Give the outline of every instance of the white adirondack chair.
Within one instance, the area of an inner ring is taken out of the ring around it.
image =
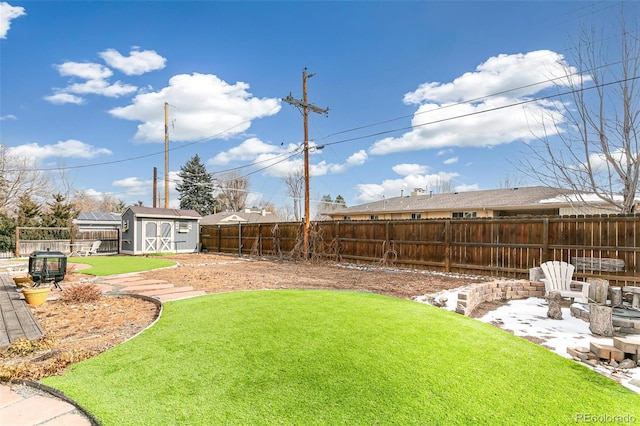
[[[575,268],[572,264],[560,261],[549,261],[541,264],[541,266],[544,276],[542,280],[545,285],[545,297],[552,291],[559,291],[562,297],[576,299],[584,303],[588,303],[589,283],[577,281],[572,279]],[[571,285],[580,286],[582,290],[572,290]]]
[[[92,243],[91,247],[88,248],[84,248],[80,250],[80,256],[88,256],[92,255],[97,254],[97,251],[101,244],[101,240],[97,240]]]

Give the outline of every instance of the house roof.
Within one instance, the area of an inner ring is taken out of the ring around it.
[[[244,211],[242,212],[224,212],[208,215],[203,217],[200,222],[201,225],[235,224],[240,223],[267,223],[286,222],[286,220],[268,212],[256,211]]]
[[[193,210],[174,209],[158,208],[139,206],[131,206],[127,208],[130,210],[137,216],[149,217],[158,218],[169,218],[192,219],[199,219],[202,217],[197,211]]]
[[[491,209],[512,210],[530,208],[550,208],[572,204],[568,197],[575,195],[576,191],[539,186],[510,188],[476,191],[438,194],[431,194],[423,193],[415,195],[385,199],[369,203],[336,210],[330,213],[331,216],[360,213],[397,212],[413,211],[417,212],[432,211],[462,211],[486,208]]]

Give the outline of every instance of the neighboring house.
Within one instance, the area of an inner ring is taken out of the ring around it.
[[[287,222],[287,220],[279,217],[264,209],[260,210],[246,209],[241,212],[224,212],[208,215],[203,217],[200,222],[200,225],[225,225],[243,223],[251,224],[262,223],[274,223]]]
[[[119,213],[91,212],[80,212],[77,218],[72,221],[78,228],[79,232],[88,231],[116,230],[120,228],[122,215]]]
[[[333,220],[391,220],[414,219],[456,218],[479,218],[534,215],[549,215],[612,214],[617,213],[610,204],[594,201],[587,203],[581,201],[574,191],[538,186],[437,194],[427,193],[422,189],[414,190],[411,195],[385,199],[365,204],[336,210],[328,213]],[[583,198],[596,199],[592,196],[587,198],[587,194],[583,194]]]
[[[202,217],[194,210],[187,210],[156,208],[136,206],[127,208],[122,215],[122,245],[121,252],[125,254],[169,253],[193,253],[199,251],[200,238],[199,231],[199,221]]]

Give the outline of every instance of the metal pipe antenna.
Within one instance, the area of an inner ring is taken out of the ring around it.
[[[302,74],[303,90],[303,101],[293,98],[291,94],[281,100],[297,107],[302,108],[304,124],[304,176],[305,192],[304,205],[305,211],[303,233],[303,251],[305,260],[309,259],[309,237],[310,219],[309,174],[309,158],[308,123],[308,112],[311,111],[320,114],[328,115],[329,108],[322,109],[307,102],[307,80],[316,74],[307,74],[307,68],[305,67]]]
[[[164,104],[164,117],[165,123],[164,128],[165,132],[164,136],[165,148],[164,162],[165,174],[164,180],[165,192],[164,208],[169,208],[169,175],[168,144],[169,139],[168,136],[168,105],[169,105],[166,101]]]

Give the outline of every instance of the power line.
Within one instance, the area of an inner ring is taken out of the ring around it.
[[[640,76],[633,77],[592,86],[575,89],[566,92],[535,98],[525,100],[518,102],[474,112],[440,119],[420,124],[382,131],[370,134],[341,140],[333,142],[324,142],[323,145],[328,146],[344,143],[367,138],[380,136],[400,131],[409,130],[417,128],[472,116],[491,112],[516,106],[519,106],[553,98],[560,97],[580,92],[609,86],[615,84],[637,80]]]

